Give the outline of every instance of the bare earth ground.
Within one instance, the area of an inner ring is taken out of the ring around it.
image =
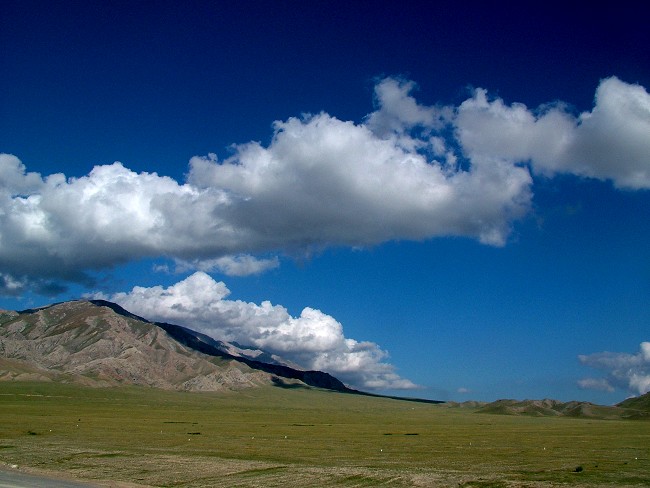
[[[145,459],[124,458],[110,461],[86,463],[83,468],[77,467],[71,472],[59,472],[46,469],[20,468],[24,472],[47,479],[84,481],[87,487],[111,486],[117,488],[128,488],[170,486],[197,487],[260,487],[359,486],[432,487],[548,487],[566,485],[542,481],[516,481],[504,480],[502,474],[494,473],[480,476],[460,471],[446,470],[439,472],[425,470],[408,472],[383,468],[376,469],[360,467],[324,467],[204,458],[189,459],[179,456],[152,456]],[[641,486],[638,484],[584,484],[577,480],[573,486]],[[119,469],[119,478],[127,477],[139,482],[125,482],[112,479]]]
[[[377,486],[414,487],[540,487],[573,486],[577,487],[650,486],[650,421],[594,420],[476,414],[473,410],[358,396],[300,388],[264,388],[232,394],[179,393],[143,388],[93,389],[47,383],[4,383],[0,383],[0,463],[6,469],[18,464],[20,471],[86,481],[95,486],[234,487]]]

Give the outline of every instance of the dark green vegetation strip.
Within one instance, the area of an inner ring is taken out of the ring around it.
[[[82,479],[115,480],[153,486],[279,486],[465,486],[469,487],[534,486],[648,486],[650,482],[650,421],[610,421],[475,414],[471,410],[306,389],[262,388],[239,393],[217,394],[181,393],[142,388],[91,389],[61,384],[1,382],[0,387],[0,463],[65,472]]]

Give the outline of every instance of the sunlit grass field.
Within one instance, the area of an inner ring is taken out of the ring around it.
[[[172,392],[143,388],[91,389],[61,384],[0,382],[0,468],[14,464],[23,469],[63,472],[82,480],[107,480],[151,486],[180,487],[223,486],[297,487],[308,486],[439,486],[495,487],[520,486],[650,486],[650,421],[613,421],[476,414],[472,410],[300,388],[267,387],[236,393],[217,394]]]

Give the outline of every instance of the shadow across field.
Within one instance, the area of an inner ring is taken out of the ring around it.
[[[284,389],[309,389],[309,386],[299,383],[292,383],[285,380],[279,377],[273,377],[272,380],[273,386]]]

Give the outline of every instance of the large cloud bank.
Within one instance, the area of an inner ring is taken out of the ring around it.
[[[579,359],[582,364],[605,371],[606,376],[599,378],[586,378],[580,381],[579,385],[584,388],[608,391],[613,391],[617,388],[625,389],[635,394],[644,394],[650,391],[650,342],[641,342],[640,351],[635,354],[610,352],[604,352],[587,355],[580,355]]]
[[[489,99],[485,90],[479,89],[458,107],[421,106],[412,95],[413,83],[387,77],[375,87],[377,110],[358,123],[340,120],[326,113],[274,122],[274,139],[266,146],[253,142],[236,146],[233,156],[221,162],[213,155],[192,158],[184,183],[155,173],[135,173],[120,163],[95,167],[89,174],[78,178],[57,174],[45,176],[29,171],[15,155],[0,154],[0,292],[17,295],[28,286],[56,292],[62,282],[88,280],[87,272],[142,258],[163,256],[176,260],[180,267],[241,275],[260,272],[278,265],[276,254],[298,255],[331,246],[366,246],[397,239],[424,239],[440,236],[466,236],[494,246],[505,244],[513,222],[528,212],[532,193],[531,171],[550,176],[559,172],[610,180],[619,188],[650,189],[650,96],[643,87],[611,78],[602,81],[597,89],[594,110],[574,116],[559,103],[532,110],[520,104],[507,105],[502,99]]]
[[[205,273],[200,271],[167,288],[157,286],[149,288],[135,286],[130,293],[118,293],[111,296],[97,295],[115,302],[132,312],[152,320],[180,324],[204,333],[218,340],[233,341],[246,345],[251,345],[294,362],[304,368],[329,372],[349,385],[364,389],[408,389],[417,387],[411,382],[396,375],[393,365],[385,362],[387,354],[374,343],[357,341],[344,336],[342,325],[332,317],[312,308],[304,308],[299,317],[292,317],[284,307],[265,301],[259,304],[227,299],[230,292],[223,282],[217,282]]]

